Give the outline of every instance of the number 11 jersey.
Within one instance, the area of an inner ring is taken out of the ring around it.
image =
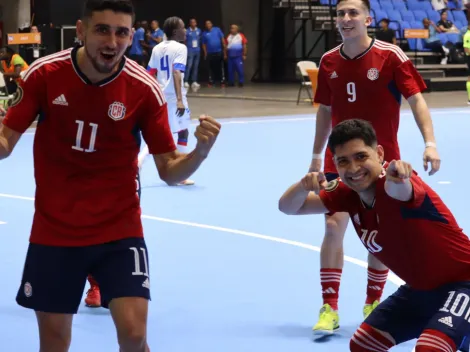
[[[34,143],[34,171],[36,183],[35,211],[30,239],[32,243],[57,246],[85,246],[106,243],[126,238],[143,236],[140,205],[136,190],[137,162],[141,132],[151,154],[163,154],[176,150],[169,126],[165,99],[159,87],[146,70],[133,61],[123,58],[117,71],[110,78],[94,84],[81,72],[77,62],[77,53],[79,48],[67,50],[36,60],[25,73],[17,98],[8,111],[3,123],[16,132],[23,133],[39,114]]]
[[[406,99],[425,90],[426,86],[422,78],[412,63],[406,55],[398,46],[373,39],[369,48],[355,58],[349,58],[343,51],[343,46],[341,45],[324,54],[319,64],[318,85],[314,99],[316,103],[331,107],[332,121],[332,127],[345,120],[350,119],[363,119],[369,121],[376,131],[379,144],[384,147],[386,160],[400,159],[400,154],[397,137],[399,126],[400,108],[402,95]],[[331,151],[327,148],[325,158],[325,172],[336,173]]]

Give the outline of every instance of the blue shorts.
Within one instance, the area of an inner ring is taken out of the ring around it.
[[[150,291],[148,254],[144,238],[128,238],[121,240],[104,244],[82,247],[62,247],[48,246],[30,243],[27,253],[22,280],[16,299],[18,304],[24,307],[44,312],[54,313],[75,314],[78,310],[85,286],[88,274],[90,274],[99,282],[102,299],[109,303],[113,298],[128,297],[141,297],[150,300]]]
[[[407,285],[402,286],[378,306],[368,317],[364,322],[377,329],[387,332],[395,339],[397,345],[412,339],[418,338],[425,329],[438,330],[451,338],[455,343],[458,350],[469,352],[470,336],[470,282],[460,282],[443,286],[431,291],[421,291],[413,289]]]

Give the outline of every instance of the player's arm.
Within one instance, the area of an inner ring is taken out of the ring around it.
[[[187,46],[182,45],[178,51],[173,64],[173,82],[176,95],[177,99],[177,115],[181,117],[185,111],[185,107],[183,103],[182,84],[182,72],[185,72],[186,68],[187,58]]]
[[[316,124],[312,160],[310,167],[310,171],[320,171],[322,164],[322,153],[326,145],[329,134],[330,135],[332,127],[331,104],[331,92],[328,83],[327,74],[324,67],[324,62],[321,62],[319,68],[317,89],[315,93],[314,101],[320,104],[316,116]]]
[[[425,145],[425,150],[423,156],[423,167],[427,171],[429,162],[431,165],[431,171],[428,173],[431,175],[438,171],[440,167],[440,159],[437,148],[430,112],[426,102],[421,92],[425,90],[426,86],[421,76],[412,63],[400,49],[392,58],[395,67],[394,71],[395,80],[401,93],[407,100],[412,110],[416,122],[424,139]]]
[[[168,153],[160,154],[154,154],[154,158],[160,178],[169,185],[175,185],[189,178],[200,166],[207,157],[220,131],[221,125],[216,120],[209,116],[200,116],[200,124],[196,129],[195,135],[197,142],[195,149],[187,155],[179,152],[175,150]]]
[[[16,145],[21,136],[21,133],[15,131],[9,128],[3,124],[0,124],[0,160],[7,158],[11,153]]]
[[[385,191],[390,197],[400,201],[406,202],[410,201],[413,197],[413,186],[410,179],[413,173],[413,170],[410,164],[402,161],[397,161],[393,160],[388,166],[386,172]]]
[[[319,195],[320,191],[326,187],[327,183],[325,175],[320,172],[313,172],[308,174],[298,182],[289,187],[282,196],[279,201],[279,210],[288,215],[324,214],[329,212]]]

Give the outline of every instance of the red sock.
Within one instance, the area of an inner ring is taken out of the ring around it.
[[[369,267],[368,269],[367,292],[366,304],[372,304],[375,300],[380,301],[383,291],[388,275],[389,270],[376,270]]]
[[[90,275],[88,275],[88,282],[89,282],[91,286],[99,286],[96,280]]]
[[[342,269],[326,269],[322,268],[320,271],[320,274],[322,290],[323,304],[329,304],[333,310],[338,310],[338,305],[339,291],[342,272]]]
[[[417,342],[415,352],[444,352],[451,351],[455,352],[457,349],[454,341],[450,337],[439,331],[430,329],[427,329],[422,332]]]
[[[394,343],[366,323],[362,323],[360,327],[356,331],[352,337],[350,341],[350,351],[353,352],[380,351],[387,351],[393,347]]]

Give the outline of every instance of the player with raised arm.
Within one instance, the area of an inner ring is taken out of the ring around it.
[[[370,38],[366,30],[372,21],[369,0],[339,0],[336,8],[337,16],[337,27],[343,38],[343,43],[323,55],[319,65],[318,86],[315,95],[315,102],[320,104],[316,118],[316,127],[310,171],[320,171],[322,167],[322,153],[332,127],[346,119],[358,117],[366,119],[371,122],[377,132],[379,141],[384,148],[387,156],[393,159],[399,159],[400,155],[397,137],[399,122],[401,96],[405,97],[408,101],[425,142],[423,161],[426,169],[429,161],[431,165],[430,175],[436,172],[441,167],[429,111],[424,98],[421,93],[426,87],[422,78],[412,63],[398,46]],[[323,300],[318,322],[313,328],[314,335],[333,334],[339,327],[338,302],[342,269],[344,264],[343,239],[349,220],[348,213],[330,213],[325,216],[325,232],[320,254],[320,276]],[[369,263],[365,305],[363,309],[364,318],[368,315],[380,301],[389,270],[373,257],[369,256]],[[326,150],[323,167],[328,180],[336,178],[337,174],[330,151]]]
[[[371,124],[363,120],[347,120],[334,127],[328,141],[328,146],[333,155],[339,177],[327,183],[325,174],[321,172],[311,172],[289,188],[280,199],[279,208],[284,213],[294,215],[342,212],[349,214],[359,238],[370,254],[376,257],[406,283],[374,309],[354,334],[350,342],[351,352],[387,351],[394,346],[418,337],[415,352],[453,352],[457,350],[468,351],[470,332],[470,242],[457,223],[451,212],[436,193],[414,172],[410,164],[400,160],[384,161],[388,159],[384,148],[378,144],[375,132]]]
[[[68,352],[71,342],[72,320],[78,309],[88,274],[93,275],[100,285],[102,297],[108,303],[116,329],[120,352],[147,352],[147,318],[150,295],[150,275],[147,249],[143,236],[139,198],[136,192],[137,159],[141,134],[148,145],[161,178],[169,184],[175,184],[189,178],[207,157],[220,131],[220,124],[208,116],[202,116],[196,131],[197,145],[190,154],[181,154],[176,149],[169,126],[165,99],[159,87],[144,68],[123,56],[132,41],[133,7],[131,0],[86,0],[83,17],[77,23],[77,36],[85,44],[40,59],[34,62],[24,76],[20,92],[10,107],[0,129],[0,159],[8,157],[23,133],[39,115],[34,144],[34,163],[36,186],[34,219],[21,284],[16,299],[19,305],[35,310],[39,328],[40,351]]]
[[[168,113],[171,132],[177,135],[177,149],[183,153],[187,152],[187,146],[189,134],[188,130],[190,123],[190,112],[186,95],[187,93],[184,83],[184,74],[186,69],[187,55],[187,47],[183,43],[186,37],[186,30],[184,26],[184,22],[178,17],[170,17],[164,21],[163,30],[167,39],[154,47],[148,66],[149,71],[152,75],[156,75],[158,83],[161,86],[168,104]],[[139,155],[139,167],[141,167],[148,153],[148,148],[145,146]],[[180,183],[183,185],[193,185],[194,181],[187,179]]]

